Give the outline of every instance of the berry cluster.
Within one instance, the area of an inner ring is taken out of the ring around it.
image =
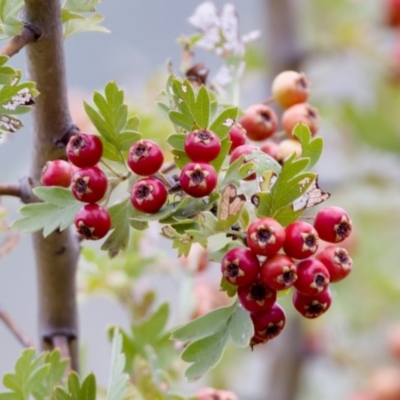
[[[294,152],[299,156],[301,155],[301,148],[300,144],[292,134],[295,125],[301,122],[308,126],[313,137],[318,132],[320,124],[320,119],[318,111],[306,102],[310,93],[310,85],[304,74],[293,71],[285,71],[276,76],[272,85],[272,90],[273,98],[267,102],[274,101],[286,110],[282,113],[281,124],[285,134],[288,138],[282,140],[278,143],[276,137],[272,138],[277,132],[279,122],[277,114],[271,107],[266,104],[254,104],[246,109],[240,121],[240,125],[236,125],[229,133],[232,144],[230,151],[231,157],[230,161],[231,163],[243,155],[249,154],[254,150],[258,149],[256,145],[246,144],[246,137],[252,141],[257,142],[263,142],[260,149],[267,154],[281,163]],[[252,175],[246,179],[251,181],[257,177]]]
[[[67,156],[70,162],[62,160],[56,160],[48,162],[45,166],[42,172],[42,183],[47,186],[53,186],[70,187],[73,195],[78,200],[84,203],[88,203],[79,210],[75,218],[75,225],[77,230],[85,239],[94,240],[103,238],[109,231],[111,227],[111,219],[107,209],[98,203],[102,200],[106,193],[108,185],[107,176],[98,165],[103,153],[103,146],[101,141],[97,136],[85,133],[80,133],[71,137],[67,147]]]
[[[328,285],[344,279],[351,272],[352,260],[345,249],[334,245],[329,246],[317,253],[319,239],[336,244],[341,242],[351,234],[352,226],[349,216],[342,208],[331,206],[319,210],[312,225],[301,220],[291,223],[284,229],[275,219],[266,217],[259,219],[249,225],[246,237],[247,247],[236,247],[226,253],[221,263],[221,269],[224,279],[237,288],[239,300],[244,308],[249,311],[255,328],[252,344],[263,343],[277,336],[285,326],[285,311],[276,301],[278,292],[294,287],[293,304],[296,310],[306,318],[317,318],[329,309],[332,299]]]

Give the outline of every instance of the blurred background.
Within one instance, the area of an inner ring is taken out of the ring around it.
[[[325,139],[325,150],[317,168],[321,188],[333,194],[326,204],[344,207],[353,219],[354,231],[346,246],[353,258],[355,268],[347,280],[334,286],[334,302],[329,312],[317,320],[299,320],[294,314],[289,295],[280,300],[290,316],[288,327],[277,339],[252,351],[229,347],[220,364],[200,382],[189,385],[177,380],[177,389],[188,394],[205,385],[232,390],[242,400],[372,400],[400,400],[400,58],[400,1],[378,0],[257,0],[246,2],[232,1],[239,13],[241,34],[257,29],[261,30],[261,39],[249,47],[246,57],[247,68],[242,80],[241,108],[269,98],[271,78],[284,69],[295,69],[305,72],[312,85],[311,104],[319,109],[323,119],[320,135]],[[157,110],[154,101],[164,86],[169,59],[178,70],[182,50],[176,40],[179,36],[196,32],[186,21],[200,1],[156,0],[139,1],[121,0],[113,2],[104,0],[97,10],[106,17],[103,25],[111,30],[112,34],[90,33],[74,36],[66,41],[67,69],[72,111],[78,126],[90,129],[83,112],[82,100],[90,101],[92,90],[101,90],[108,81],[115,80],[125,89],[127,99],[142,120],[141,129],[147,137],[166,137],[173,128]],[[120,294],[134,285],[135,298],[155,290],[154,305],[168,299],[172,301],[171,327],[182,321],[183,316],[194,315],[223,302],[218,293],[218,266],[208,265],[202,273],[197,271],[204,255],[196,250],[188,260],[177,260],[176,255],[157,235],[157,227],[153,227],[146,236],[135,235],[128,258],[109,262],[97,253],[95,245],[85,251],[80,277],[80,325],[85,371],[95,371],[101,385],[107,384],[110,351],[106,328],[112,323],[129,328],[132,316]],[[0,302],[28,334],[36,340],[37,295],[33,255],[28,234],[10,254],[0,259]],[[30,154],[30,115],[24,118],[25,129],[6,137],[0,149],[0,183],[12,183],[28,173]],[[12,368],[22,348],[0,323],[0,376]],[[206,63],[212,76],[219,67],[220,59],[198,49],[195,60]],[[3,198],[1,205],[8,212],[7,221],[15,220],[19,206],[15,199]],[[23,51],[10,62],[25,71]],[[182,376],[184,366],[178,362],[172,368]],[[132,254],[139,248],[146,261]],[[225,1],[213,1],[220,9]],[[10,235],[3,233],[1,241]],[[147,310],[153,304],[150,298]]]

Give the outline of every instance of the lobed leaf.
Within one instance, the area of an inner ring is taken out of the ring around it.
[[[118,329],[114,329],[114,336],[112,346],[111,367],[111,371],[109,381],[107,393],[107,400],[123,400],[127,389],[129,375],[124,372],[126,359],[122,351],[122,336]]]
[[[213,122],[209,128],[213,132],[222,139],[225,138],[233,126],[236,120],[238,113],[238,107],[230,107],[232,108],[227,108],[221,112]]]
[[[312,136],[309,127],[302,123],[298,123],[295,127],[293,131],[293,135],[298,138],[301,144],[302,148],[302,157],[310,159],[308,164],[306,168],[310,169],[317,163],[322,153],[323,147],[323,140],[320,136],[311,140]]]

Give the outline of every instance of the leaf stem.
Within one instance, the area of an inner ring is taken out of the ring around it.
[[[35,345],[33,341],[27,336],[6,311],[4,307],[0,303],[0,318],[9,329],[23,346],[26,347],[35,347]]]
[[[109,170],[113,173],[116,177],[121,178],[122,176],[119,172],[115,171],[111,166],[102,159],[100,162]]]
[[[228,235],[230,235],[235,236],[243,240],[246,239],[247,235],[246,233],[238,231],[230,230],[228,230],[224,232]]]

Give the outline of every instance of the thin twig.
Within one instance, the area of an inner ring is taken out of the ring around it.
[[[10,196],[19,197],[20,199],[21,195],[21,186],[18,184],[0,184],[0,196],[6,195]]]
[[[13,37],[4,47],[0,49],[0,54],[5,56],[11,57],[19,52],[24,46],[37,40],[39,36],[31,27],[24,26],[22,30],[20,35]]]
[[[26,347],[35,347],[35,345],[33,341],[25,334],[6,311],[2,305],[0,303],[0,318],[9,329],[23,346]]]
[[[268,105],[274,102],[275,101],[274,97],[271,97],[269,98],[264,101],[263,102],[264,105]]]
[[[176,164],[172,162],[167,162],[169,163],[164,164],[162,168],[161,169],[161,173],[164,174],[165,174],[175,169],[176,168]]]

